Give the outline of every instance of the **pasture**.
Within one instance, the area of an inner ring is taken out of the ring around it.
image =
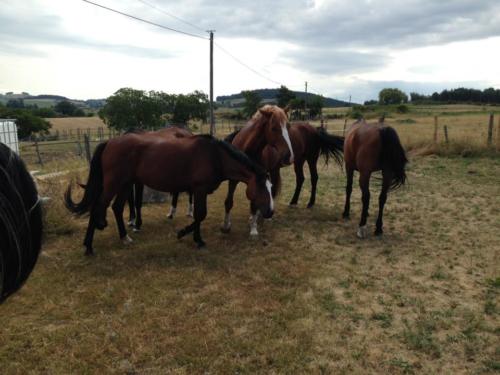
[[[109,227],[95,236],[96,257],[84,258],[81,243],[87,221],[73,218],[63,209],[60,197],[67,181],[40,181],[41,192],[53,197],[46,214],[47,236],[43,254],[31,278],[21,292],[2,306],[2,330],[0,336],[0,363],[4,374],[47,373],[83,373],[194,374],[214,373],[339,374],[362,373],[427,374],[492,373],[499,370],[500,360],[499,301],[500,289],[498,229],[500,225],[500,160],[496,158],[449,158],[431,156],[411,158],[408,187],[390,194],[386,207],[384,237],[359,240],[354,236],[360,213],[360,195],[356,185],[353,193],[351,221],[342,221],[345,177],[337,166],[321,167],[316,208],[305,209],[309,188],[307,179],[297,210],[286,207],[295,186],[291,167],[284,170],[284,184],[273,221],[263,223],[259,240],[248,239],[248,205],[241,187],[237,190],[231,234],[220,234],[226,183],[209,198],[209,214],[201,229],[209,247],[198,251],[189,237],[178,242],[174,232],[188,223],[184,213],[187,196],[181,196],[177,218],[167,221],[168,204],[145,206],[143,232],[131,235],[136,241],[125,248],[119,241],[111,214]],[[376,204],[372,204],[369,226],[373,230]],[[374,180],[372,193],[379,191]]]

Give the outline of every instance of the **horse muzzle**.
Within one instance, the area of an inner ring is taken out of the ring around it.
[[[268,219],[272,218],[272,217],[274,213],[274,211],[270,209],[268,209],[264,211],[261,210],[262,217],[266,219]]]

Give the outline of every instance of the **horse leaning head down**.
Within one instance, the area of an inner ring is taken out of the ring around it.
[[[286,111],[275,105],[265,105],[256,112],[247,124],[234,137],[232,144],[268,169],[274,164],[287,165],[294,163],[294,154],[288,130],[289,124]],[[263,153],[269,156],[264,160],[260,160]]]

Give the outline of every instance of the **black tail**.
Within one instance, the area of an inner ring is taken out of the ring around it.
[[[82,200],[78,203],[74,203],[71,197],[72,182],[68,187],[64,195],[65,205],[69,211],[78,215],[82,215],[90,211],[102,193],[103,185],[103,175],[101,159],[102,159],[102,154],[108,142],[105,142],[98,145],[95,150],[90,165],[90,169],[88,179],[86,185],[81,185],[85,190]]]
[[[382,167],[389,168],[393,174],[393,178],[390,187],[391,190],[396,189],[405,184],[406,180],[405,166],[408,162],[405,151],[402,146],[397,133],[392,127],[382,127],[380,130],[381,144],[382,142],[380,159]]]
[[[233,143],[232,142],[235,136],[239,133],[241,129],[239,129],[234,131],[224,138],[224,142],[225,141],[229,143]]]
[[[326,165],[328,163],[330,157],[333,157],[338,165],[342,167],[343,161],[343,157],[344,137],[337,136],[333,135],[327,133],[325,129],[321,128],[317,128],[317,135],[319,140],[320,150],[320,154],[324,156]]]

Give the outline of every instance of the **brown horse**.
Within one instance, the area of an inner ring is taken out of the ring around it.
[[[288,130],[289,128],[288,118],[286,112],[278,106],[272,105],[265,105],[257,111],[248,123],[239,131],[234,133],[226,140],[231,142],[234,146],[242,151],[254,161],[264,167],[270,174],[272,185],[272,194],[274,198],[279,190],[280,182],[280,175],[276,172],[281,166],[290,164],[294,162],[294,155]],[[233,201],[234,193],[238,182],[230,179],[229,183],[228,192],[225,202],[225,216],[224,223],[221,230],[226,233],[230,231],[231,226],[230,211],[233,205]],[[252,229],[255,225],[258,217],[258,208],[251,204],[252,224]],[[251,232],[252,235],[257,234],[256,229]]]
[[[142,206],[144,186],[139,183],[135,183],[130,194],[128,199],[129,211],[129,218],[128,225],[132,227],[134,232],[139,231],[142,225]],[[153,132],[137,131],[130,131],[129,133],[145,134],[145,136],[162,137],[167,138],[171,137],[178,138],[189,137],[194,134],[188,129],[175,126],[171,126]],[[179,193],[177,192],[173,192],[171,200],[171,207],[167,217],[172,220],[176,212]],[[193,194],[189,191],[189,203],[187,216],[193,217]]]
[[[309,167],[311,178],[311,195],[307,207],[310,208],[314,206],[316,197],[316,190],[318,178],[317,167],[317,162],[320,155],[323,155],[327,164],[331,156],[341,167],[343,159],[342,155],[344,138],[342,137],[329,134],[322,128],[316,128],[305,122],[297,122],[288,127],[289,133],[292,145],[294,156],[294,169],[296,176],[296,185],[295,192],[290,202],[290,207],[296,207],[304,180],[305,180],[303,170],[306,161]],[[268,168],[270,168],[271,181],[274,181],[273,186],[278,186],[281,179],[280,174],[280,169],[282,165],[277,163],[273,164],[269,163],[269,158],[265,148],[259,160],[267,161]],[[251,235],[258,235],[257,224],[254,215],[251,220]],[[225,221],[222,231],[230,231],[230,221]],[[235,138],[239,131],[235,131],[225,139],[229,141]]]
[[[359,184],[362,192],[362,212],[357,235],[360,239],[366,237],[367,233],[366,223],[368,214],[370,196],[369,183],[372,172],[382,170],[382,187],[379,199],[379,210],[376,225],[375,235],[381,235],[383,231],[383,211],[388,191],[399,187],[405,184],[406,178],[405,167],[408,161],[396,131],[388,126],[384,126],[382,122],[376,123],[368,123],[363,119],[354,123],[350,128],[347,134],[344,145],[344,155],[347,178],[345,207],[343,217],[349,219],[350,209],[350,199],[352,188],[354,169],[360,172]]]
[[[207,212],[206,200],[208,195],[218,188],[222,181],[229,179],[247,184],[246,197],[268,218],[273,215],[273,201],[271,193],[271,185],[264,170],[249,159],[246,155],[227,143],[208,136],[195,136],[184,138],[174,138],[148,137],[141,134],[130,133],[98,145],[94,153],[83,198],[79,203],[74,203],[71,197],[71,183],[65,193],[65,204],[70,211],[78,215],[90,212],[90,218],[84,242],[87,256],[93,254],[92,243],[95,229],[103,229],[107,226],[106,211],[113,198],[116,197],[112,206],[121,239],[127,242],[131,241],[127,234],[123,219],[123,209],[133,183],[140,183],[160,191],[169,192],[177,192],[192,191],[194,195],[194,222],[176,233],[179,239],[192,232],[194,240],[199,248],[205,245],[200,234],[200,223],[205,219]]]

